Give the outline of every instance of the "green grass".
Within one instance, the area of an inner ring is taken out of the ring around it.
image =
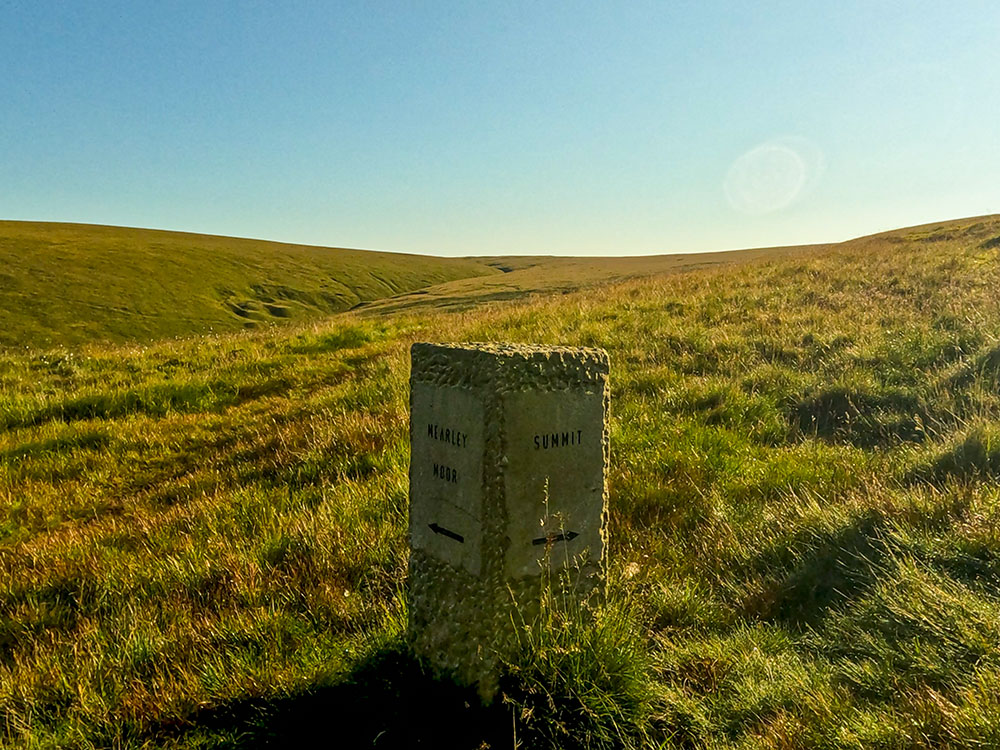
[[[452,314],[360,318],[352,313],[310,325],[133,346],[100,345],[0,354],[0,745],[14,747],[229,747],[277,743],[332,724],[344,738],[401,747],[419,740],[431,746],[549,747],[884,748],[994,747],[1000,742],[1000,487],[1000,357],[1000,219],[991,217],[887,234],[804,256],[665,276]],[[544,628],[525,625],[522,651],[509,660],[498,705],[480,710],[471,696],[430,680],[401,650],[406,539],[408,345],[415,340],[496,340],[606,347],[612,361],[611,601],[580,621],[551,609]]]
[[[87,225],[0,221],[0,307],[4,312],[0,346],[45,348],[99,341],[132,342],[270,326],[328,315],[357,305],[451,280],[497,273],[495,269],[478,261],[298,245],[184,233]]]

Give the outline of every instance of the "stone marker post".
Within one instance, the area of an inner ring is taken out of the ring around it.
[[[489,344],[443,345],[417,343],[411,349],[410,474],[408,640],[412,652],[439,673],[477,687],[486,701],[495,693],[497,657],[514,644],[515,624],[537,612],[543,569],[568,570],[576,597],[603,591],[605,577],[606,477],[609,452],[607,421],[609,407],[608,356],[603,350]]]

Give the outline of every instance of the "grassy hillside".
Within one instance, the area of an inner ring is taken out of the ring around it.
[[[360,302],[382,298],[459,278],[499,272],[478,261],[307,246],[183,233],[85,225],[0,221],[0,308],[5,312],[0,332],[0,347],[73,345],[93,341],[146,341],[176,336],[229,331],[325,315],[350,308]]]
[[[452,314],[366,318],[350,313],[313,326],[126,347],[0,354],[0,744],[12,747],[209,747],[293,745],[298,733],[319,728],[344,746],[513,747],[514,732],[523,747],[903,748],[996,747],[1000,740],[1000,349],[1000,216],[899,231],[802,256],[653,278]],[[405,564],[408,345],[415,340],[502,340],[606,347],[612,360],[611,601],[592,625],[526,633],[524,653],[507,665],[503,702],[488,710],[465,706],[468,696],[429,681],[399,650]]]

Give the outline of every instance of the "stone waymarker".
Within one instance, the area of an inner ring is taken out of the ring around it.
[[[434,669],[466,684],[477,684],[484,698],[490,698],[495,687],[497,655],[513,643],[514,623],[536,610],[544,571],[568,568],[578,597],[603,589],[606,512],[606,475],[609,449],[607,423],[609,405],[608,356],[603,350],[485,344],[452,345],[414,344],[411,351],[411,411],[409,615],[408,639],[412,651]]]

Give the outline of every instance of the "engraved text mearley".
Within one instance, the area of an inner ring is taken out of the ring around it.
[[[468,439],[468,434],[464,432],[451,428],[445,428],[433,423],[428,423],[427,428],[427,434],[429,438],[440,441],[445,442],[457,447],[466,447]]]

